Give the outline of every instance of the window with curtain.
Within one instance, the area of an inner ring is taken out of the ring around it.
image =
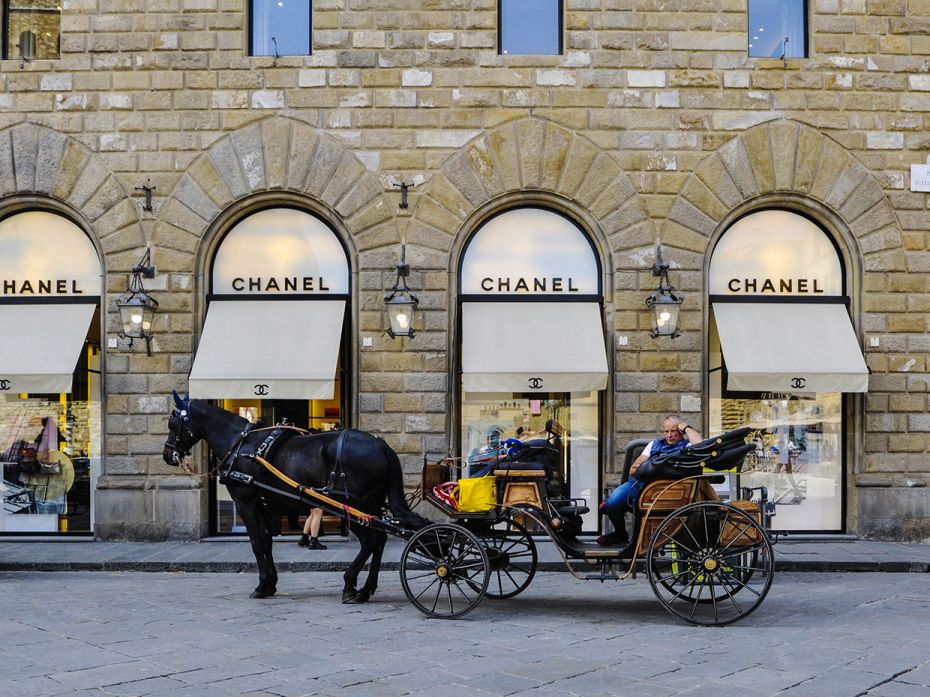
[[[791,58],[802,58],[807,56],[807,8],[805,0],[748,0],[748,49],[750,57]]]
[[[563,12],[561,0],[498,0],[499,53],[518,55],[558,55],[562,53],[562,18]]]
[[[27,60],[46,59],[58,59],[60,50],[60,32],[61,0],[3,0],[3,58],[8,59],[23,59]]]
[[[261,56],[294,56],[311,54],[311,0],[251,0],[250,35],[250,55]]]

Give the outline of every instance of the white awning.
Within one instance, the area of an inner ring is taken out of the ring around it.
[[[0,394],[33,393],[67,393],[71,391],[73,374],[88,333],[88,329],[96,308],[94,303],[81,303],[69,304],[48,302],[31,304],[0,304],[0,324],[3,328],[3,337],[0,341]]]
[[[868,370],[846,308],[843,304],[794,303],[715,303],[713,309],[728,374],[727,389],[735,391],[810,392],[866,392],[868,388]]]
[[[206,399],[331,399],[334,394],[334,381],[341,339],[345,305],[345,300],[237,300],[211,302],[189,380],[191,397]]]
[[[581,392],[606,389],[608,370],[600,306],[592,302],[467,302],[462,304],[462,360],[464,391],[469,392]]]

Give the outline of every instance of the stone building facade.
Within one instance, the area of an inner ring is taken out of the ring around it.
[[[848,394],[838,401],[838,517],[826,530],[903,539],[930,537],[930,335],[930,240],[927,193],[912,192],[910,166],[927,161],[930,97],[930,2],[923,0],[816,0],[809,5],[809,58],[783,60],[747,57],[747,3],[728,0],[565,0],[563,56],[510,56],[497,53],[497,3],[486,0],[324,0],[313,3],[312,56],[249,57],[246,0],[62,0],[60,59],[0,63],[0,216],[45,209],[71,220],[93,240],[104,276],[100,369],[102,382],[101,456],[93,477],[94,535],[108,539],[200,538],[210,533],[210,486],[161,462],[172,390],[184,391],[204,324],[212,260],[229,227],[253,212],[274,206],[297,207],[325,220],[346,249],[351,278],[347,316],[346,424],[380,434],[397,450],[413,486],[423,459],[461,453],[461,362],[459,269],[469,239],[490,217],[524,206],[541,207],[570,218],[587,235],[598,259],[608,382],[596,418],[597,468],[605,481],[618,471],[627,440],[654,433],[664,414],[678,412],[711,431],[711,310],[708,270],[718,240],[743,216],[767,210],[793,211],[816,223],[836,248],[852,327],[870,372],[867,394]],[[128,272],[148,247],[158,274],[145,285],[159,303],[151,355],[120,338],[114,298],[126,290]],[[653,338],[644,299],[656,286],[650,270],[657,238],[672,266],[669,278],[685,294],[679,338]],[[402,238],[419,302],[414,339],[393,339],[385,334],[384,292],[391,284]],[[413,183],[407,209],[400,208],[399,183]],[[142,185],[155,186],[152,210],[143,209]]]

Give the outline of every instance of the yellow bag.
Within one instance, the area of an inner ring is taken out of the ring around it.
[[[467,479],[460,479],[454,495],[457,501],[459,511],[468,512],[485,512],[497,505],[496,477],[492,475]]]

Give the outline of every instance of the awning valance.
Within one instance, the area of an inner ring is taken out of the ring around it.
[[[341,340],[345,305],[345,300],[237,300],[212,302],[208,308],[207,317],[190,376],[189,385],[191,396],[206,399],[331,399],[334,393],[334,382]]]
[[[73,374],[88,333],[88,329],[96,308],[95,303],[50,303],[0,304],[0,326],[4,327],[3,338],[0,342],[0,394],[21,393],[67,393],[71,392]]]
[[[594,302],[467,302],[462,304],[462,363],[464,392],[581,392],[606,389],[608,369],[600,307]]]
[[[843,304],[794,303],[715,303],[713,309],[728,374],[727,390],[812,393],[813,392],[866,392],[868,388],[868,370],[846,308]]]

